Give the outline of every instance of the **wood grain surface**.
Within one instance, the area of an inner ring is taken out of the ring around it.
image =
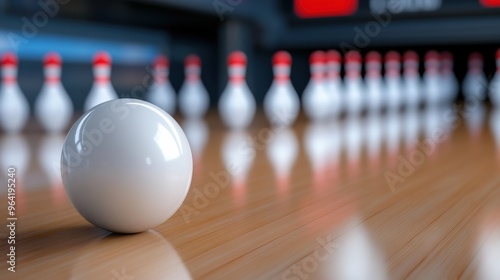
[[[460,111],[450,108],[413,112],[397,113],[312,124],[302,116],[292,129],[270,128],[261,111],[247,131],[232,132],[225,129],[214,111],[202,122],[180,121],[193,145],[195,168],[191,189],[181,209],[165,223],[144,233],[132,235],[117,235],[95,228],[78,214],[66,196],[58,171],[58,162],[64,135],[44,135],[34,122],[19,136],[0,135],[1,185],[0,213],[1,263],[0,279],[324,279],[500,279],[500,112]],[[8,272],[7,167],[14,164],[18,176],[16,218],[16,273]]]

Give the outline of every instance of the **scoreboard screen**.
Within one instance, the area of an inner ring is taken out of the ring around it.
[[[402,16],[423,13],[433,13],[437,15],[472,13],[480,13],[488,10],[500,8],[500,0],[294,0],[294,6],[293,8],[295,17],[303,19],[318,18],[328,18],[349,17],[356,18],[371,13],[389,13]]]
[[[350,15],[356,12],[358,8],[358,0],[345,0],[341,1],[331,0],[295,0],[295,9],[296,13],[299,17],[306,18],[321,17],[344,16]]]
[[[500,0],[481,0],[481,4],[482,4],[486,7],[500,7]]]

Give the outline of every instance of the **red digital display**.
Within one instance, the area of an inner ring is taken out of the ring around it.
[[[481,4],[486,7],[500,7],[500,0],[480,0]]]
[[[358,0],[295,0],[294,4],[295,12],[298,17],[305,18],[325,17],[329,17],[346,16],[351,15],[357,11],[358,7]]]

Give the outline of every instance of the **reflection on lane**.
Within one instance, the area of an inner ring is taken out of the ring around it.
[[[182,127],[185,133],[191,148],[193,159],[195,176],[202,172],[202,160],[203,152],[209,136],[209,131],[206,122],[202,119],[187,119],[182,123]]]
[[[16,172],[18,177],[21,181],[26,173],[29,163],[31,155],[30,154],[30,149],[26,140],[24,136],[12,134],[2,136],[0,139],[0,162],[2,170],[6,170],[12,166],[16,168]]]
[[[5,175],[9,167],[14,167],[16,170],[16,210],[18,214],[22,213],[24,211],[25,203],[24,193],[26,184],[25,185],[26,172],[29,166],[31,156],[30,153],[30,148],[25,138],[19,135],[9,134],[0,138],[0,164]],[[0,194],[7,194],[7,188],[5,187],[1,187]]]
[[[497,153],[497,157],[499,161],[500,159],[500,109],[497,109],[492,111],[490,118],[490,126],[496,145]]]
[[[343,126],[343,132],[345,139],[343,140],[345,151],[347,158],[348,168],[348,172],[350,176],[356,176],[360,170],[361,160],[363,141],[363,128],[362,123],[360,118],[353,116],[346,119]]]
[[[277,183],[278,193],[282,195],[285,195],[289,193],[290,173],[298,155],[298,143],[297,138],[293,130],[286,128],[281,130],[277,130],[274,136],[269,143],[267,150],[267,156],[273,167],[275,174]]]
[[[228,131],[224,139],[222,146],[222,157],[226,170],[232,176],[232,191],[235,197],[240,203],[243,202],[246,195],[247,182],[246,182],[248,174],[256,155],[256,151],[251,136],[245,131]]]
[[[482,280],[496,280],[500,279],[500,267],[499,263],[500,259],[500,213],[498,210],[488,214],[484,219],[482,224],[477,242],[477,255],[475,260],[477,268],[477,279]]]
[[[343,226],[349,230],[336,241],[336,249],[331,260],[332,263],[325,268],[324,273],[324,279],[355,280],[363,280],[367,279],[380,280],[388,279],[387,272],[385,265],[385,259],[374,243],[368,231],[360,217],[355,216]]]
[[[62,147],[63,147],[65,139],[65,135],[52,134],[46,135],[41,139],[40,144],[38,148],[38,161],[44,172],[49,181],[52,188],[55,200],[59,203],[63,202],[66,198],[64,188],[62,182],[60,167]]]
[[[72,269],[72,279],[175,279],[183,280],[192,278],[182,259],[171,244],[155,231],[150,230],[141,234],[129,235],[121,235],[111,234],[88,245],[79,251],[73,264]]]

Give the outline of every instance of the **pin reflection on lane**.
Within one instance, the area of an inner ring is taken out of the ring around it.
[[[343,128],[345,138],[343,141],[345,149],[347,159],[348,167],[348,173],[350,177],[354,177],[359,174],[360,170],[363,141],[363,128],[362,123],[360,118],[353,116],[346,118]]]
[[[366,134],[365,141],[366,139],[366,146],[369,164],[370,168],[375,169],[380,163],[380,158],[381,146],[383,138],[382,123],[382,119],[378,114],[368,115],[364,122],[364,130]]]
[[[385,265],[385,259],[381,254],[379,250],[374,243],[367,229],[363,224],[362,218],[354,215],[344,226],[348,231],[344,234],[336,241],[337,245],[332,258],[327,260],[333,263],[329,265],[325,266],[323,273],[324,279],[355,280],[373,279],[380,280],[389,279],[387,273],[387,269]]]
[[[500,164],[500,109],[496,109],[491,112],[490,121],[490,125],[491,131],[495,141],[497,153],[497,158]]]
[[[272,165],[275,172],[277,186],[279,195],[285,196],[289,193],[290,185],[290,173],[298,155],[298,143],[297,138],[293,130],[286,128],[287,129],[278,130],[270,142],[267,148],[267,156]]]
[[[223,142],[222,151],[222,156],[225,167],[227,171],[232,177],[232,192],[238,202],[243,203],[246,195],[247,181],[248,173],[256,156],[256,150],[251,137],[246,131],[232,130],[233,131],[228,131]]]
[[[467,126],[469,134],[471,135],[474,140],[478,140],[481,136],[483,130],[483,126],[485,121],[487,112],[485,107],[481,100],[476,100],[474,101],[470,101],[471,103],[467,102],[466,105],[464,116],[465,122]],[[467,104],[473,104],[468,107]]]
[[[403,121],[403,129],[405,144],[406,151],[413,151],[418,143],[420,130],[419,132],[419,115],[417,110],[407,110],[402,117]]]
[[[24,201],[24,190],[26,185],[24,181],[25,175],[28,168],[31,156],[30,153],[30,149],[26,140],[23,136],[15,134],[9,134],[0,138],[0,163],[3,170],[7,171],[9,167],[14,167],[16,171],[16,210],[19,214],[23,212],[25,202]],[[8,188],[1,188],[0,194],[5,194]]]
[[[328,128],[328,124],[323,122],[312,122],[307,125],[304,135],[304,140],[305,150],[311,164],[313,175],[313,184],[315,189],[319,191],[319,189],[325,186],[326,178],[329,173],[328,167],[329,167],[330,156],[332,151]]]
[[[41,140],[38,152],[38,159],[39,163],[48,179],[53,190],[54,199],[60,204],[67,199],[66,197],[62,182],[60,165],[62,149],[65,140],[65,136],[60,134],[52,134],[44,136]]]
[[[477,268],[477,279],[482,280],[495,280],[500,279],[500,268],[499,264],[500,256],[500,212],[497,210],[487,215],[484,219],[480,228],[479,237],[477,243],[477,253],[475,261]]]
[[[385,136],[387,156],[388,164],[391,165],[396,165],[400,150],[400,143],[402,128],[401,120],[401,116],[396,112],[392,112],[388,111],[385,117]]]
[[[28,167],[30,159],[30,150],[27,142],[24,136],[19,135],[15,134],[11,134],[5,135],[0,139],[0,158],[2,169],[5,170],[12,166],[16,168],[16,172],[18,177],[21,181]]]
[[[195,177],[199,177],[197,175],[202,173],[202,158],[203,152],[209,136],[209,131],[207,125],[203,119],[186,119],[182,124],[183,129],[190,145],[193,156],[194,167]]]

